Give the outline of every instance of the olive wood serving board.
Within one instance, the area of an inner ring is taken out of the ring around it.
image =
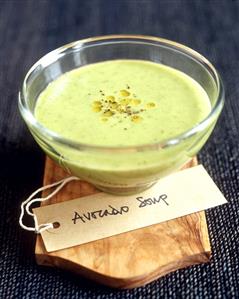
[[[205,215],[203,211],[158,224],[92,242],[85,244],[61,250],[48,253],[44,246],[41,236],[37,236],[35,252],[37,264],[41,265],[57,267],[74,272],[102,284],[117,288],[132,288],[144,285],[173,271],[189,266],[201,263],[209,262],[211,251]],[[83,181],[73,181],[67,185],[56,195],[47,202],[42,203],[42,205],[47,205],[93,194],[99,192],[95,187],[90,184]],[[45,168],[44,181],[44,185],[50,184],[67,176],[65,172],[51,160],[47,157]],[[188,163],[185,167],[191,167],[197,164],[196,158]]]

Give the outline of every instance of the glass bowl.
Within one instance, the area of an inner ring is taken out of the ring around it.
[[[112,35],[85,39],[68,44],[47,54],[32,66],[25,77],[22,88],[19,94],[19,107],[21,114],[34,138],[47,155],[54,160],[69,173],[89,182],[105,192],[122,195],[137,193],[149,187],[162,177],[176,171],[196,155],[205,143],[212,131],[224,104],[224,91],[222,83],[217,71],[208,60],[190,48],[175,42],[156,37],[125,35]],[[76,68],[89,64],[113,59],[134,59],[151,61],[172,67],[185,73],[194,79],[204,88],[211,102],[212,109],[205,119],[184,133],[167,140],[160,140],[156,143],[136,146],[115,147],[95,146],[88,144],[83,144],[77,141],[69,140],[41,125],[34,116],[34,109],[39,95],[47,86],[51,82],[64,73]]]

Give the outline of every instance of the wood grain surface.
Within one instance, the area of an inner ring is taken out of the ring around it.
[[[205,212],[200,212],[148,227],[111,237],[70,248],[49,253],[45,249],[41,236],[37,237],[35,252],[36,260],[39,265],[51,266],[69,270],[100,283],[113,287],[120,288],[131,288],[140,286],[150,282],[170,272],[189,266],[209,261],[211,253],[206,221]],[[69,184],[53,198],[41,204],[47,205],[84,196],[93,194],[99,192],[94,186],[82,181],[74,181]],[[67,175],[61,168],[48,158],[46,162],[44,180],[44,185],[48,184],[61,179]],[[197,163],[195,158],[185,167],[191,167]]]

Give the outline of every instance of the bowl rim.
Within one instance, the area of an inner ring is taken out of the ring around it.
[[[163,148],[175,145],[188,138],[202,131],[210,125],[211,121],[215,116],[219,115],[224,105],[225,91],[220,75],[216,69],[205,57],[194,50],[180,43],[159,37],[144,35],[118,34],[120,35],[108,35],[92,37],[78,40],[64,45],[54,50],[49,52],[39,59],[29,70],[25,76],[22,86],[18,94],[18,105],[22,116],[26,123],[35,129],[34,131],[42,140],[42,135],[46,140],[70,147],[74,149],[82,150],[105,151],[140,151]],[[29,108],[26,99],[26,88],[28,79],[37,67],[42,66],[42,67],[47,66],[55,61],[70,49],[75,50],[83,47],[87,44],[103,41],[113,42],[114,41],[122,41],[126,42],[131,40],[134,41],[157,42],[164,45],[178,50],[182,53],[186,54],[195,59],[205,67],[210,73],[212,75],[217,87],[218,94],[214,105],[209,114],[200,122],[188,130],[171,138],[166,139],[153,143],[147,143],[138,145],[120,146],[114,146],[94,145],[85,143],[77,142],[71,139],[64,137],[42,125],[35,117]]]

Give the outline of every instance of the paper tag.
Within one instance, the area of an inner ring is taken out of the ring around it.
[[[227,202],[222,194],[202,165],[197,166],[180,171],[162,179],[150,189],[138,194],[129,196],[116,196],[104,193],[100,193],[93,195],[59,203],[37,208],[33,210],[38,219],[39,224],[57,222],[61,225],[57,228],[47,230],[41,233],[47,252],[63,249],[126,232],[155,224],[183,216],[223,204]]]

